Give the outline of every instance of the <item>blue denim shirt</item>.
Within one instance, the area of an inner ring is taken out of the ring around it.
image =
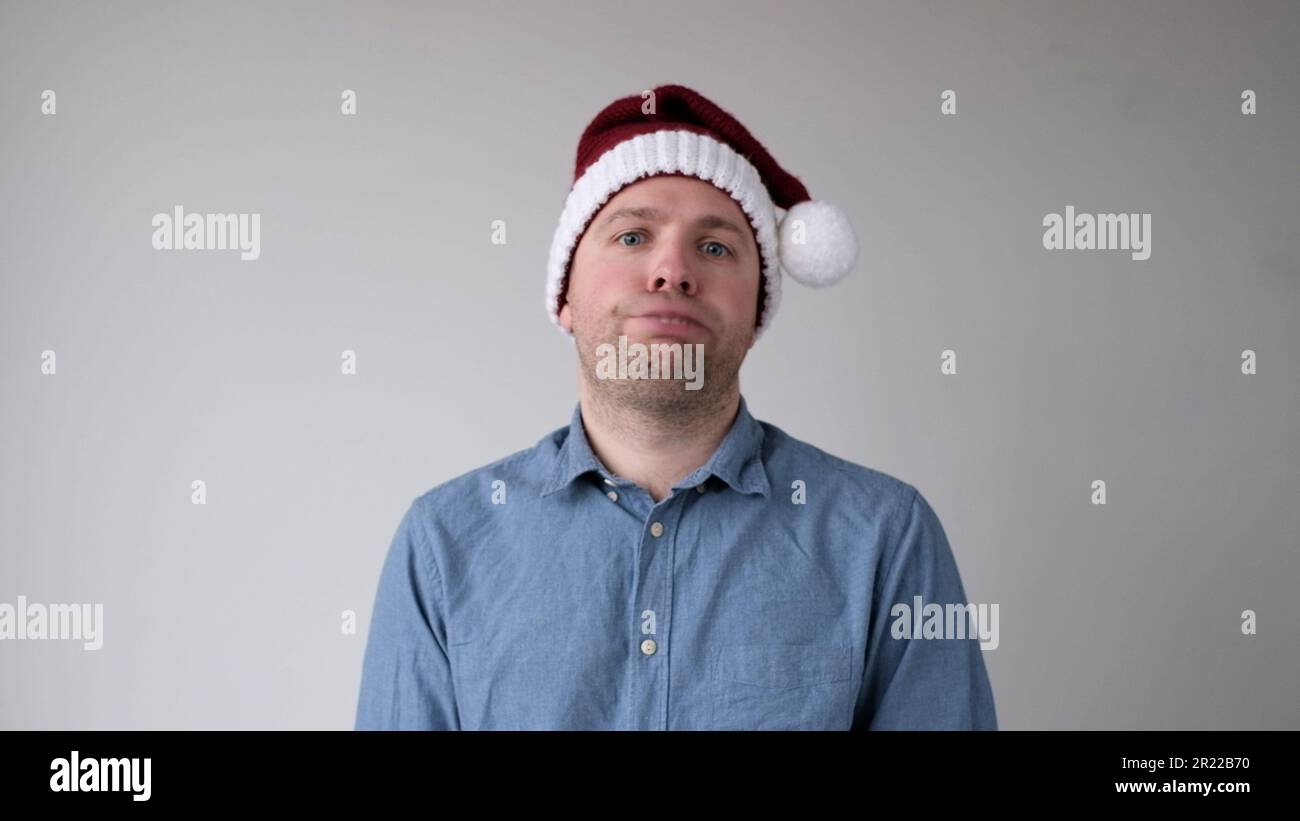
[[[365,653],[355,725],[357,729],[996,729],[994,702],[978,639],[895,638],[891,630],[893,604],[966,602],[956,563],[937,515],[914,487],[883,473],[842,460],[752,417],[742,395],[736,419],[712,457],[657,504],[645,490],[607,470],[590,449],[578,405],[569,425],[544,436],[537,445],[443,483],[414,499],[395,533],[380,575]]]

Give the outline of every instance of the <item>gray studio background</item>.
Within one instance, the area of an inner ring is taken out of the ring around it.
[[[0,601],[104,603],[104,648],[89,653],[74,641],[0,642],[0,728],[351,728],[379,564],[410,500],[438,483],[526,446],[567,422],[577,397],[573,350],[543,312],[545,261],[583,126],[608,101],[665,82],[692,86],[735,113],[813,193],[850,213],[864,250],[857,270],[834,290],[812,292],[787,281],[782,309],[742,370],[742,389],[755,415],[831,452],[915,484],[940,513],[971,601],[1000,604],[1000,646],[986,655],[1003,729],[1300,729],[1300,503],[1300,269],[1297,262],[1300,7],[1293,3],[564,3],[3,3],[0,18]],[[1152,213],[1152,257],[1043,250],[1041,218],[1070,204],[1083,211]],[[179,204],[189,212],[260,212],[262,258],[242,263],[237,252],[152,250],[150,218]],[[957,91],[958,116],[939,115],[942,90]],[[958,375],[940,375],[939,353],[957,351]],[[357,91],[357,116],[340,114],[342,89]],[[357,351],[358,375],[339,374],[344,349]],[[1241,635],[1242,610],[1258,613],[1258,635]],[[509,244],[491,245],[490,224],[505,219]],[[40,114],[42,90],[57,91],[57,115]],[[207,482],[207,505],[190,504],[192,480]],[[1258,352],[1258,374],[1239,372],[1245,348]],[[1242,89],[1258,94],[1257,115],[1240,113]],[[44,349],[57,352],[58,375],[41,375]],[[1089,503],[1096,478],[1107,481],[1107,505]],[[357,611],[357,634],[342,635],[340,613]]]

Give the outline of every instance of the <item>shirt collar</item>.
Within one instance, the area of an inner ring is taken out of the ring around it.
[[[757,493],[766,497],[770,490],[762,457],[764,430],[748,411],[746,400],[742,394],[733,424],[709,460],[694,472],[674,485],[674,489],[695,487],[714,475],[742,494]],[[614,480],[613,474],[605,468],[591,449],[582,421],[581,404],[577,402],[565,438],[556,454],[551,478],[540,494],[546,496],[566,486],[579,476],[594,471],[607,479]]]

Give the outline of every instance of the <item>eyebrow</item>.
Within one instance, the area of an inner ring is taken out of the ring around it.
[[[659,209],[651,207],[628,207],[617,209],[602,220],[600,227],[602,228],[619,219],[630,218],[653,222],[663,222],[667,217],[666,213]],[[709,214],[696,219],[695,226],[699,228],[714,229],[730,231],[743,238],[745,234],[735,223],[720,216]]]

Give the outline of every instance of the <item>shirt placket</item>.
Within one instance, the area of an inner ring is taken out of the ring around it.
[[[670,649],[668,639],[670,633],[674,554],[679,518],[683,509],[683,494],[676,493],[656,504],[641,488],[623,488],[623,499],[643,520],[638,544],[633,587],[632,651],[631,700],[631,729],[660,730],[667,728]]]

